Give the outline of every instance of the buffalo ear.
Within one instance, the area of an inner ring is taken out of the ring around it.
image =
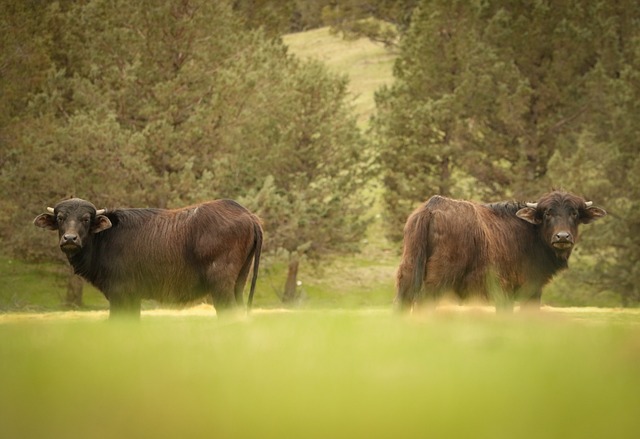
[[[52,230],[58,230],[58,225],[55,216],[51,214],[40,214],[35,218],[33,222],[35,226],[45,229]]]
[[[587,224],[593,222],[603,217],[607,214],[605,210],[601,208],[595,206],[591,206],[586,208],[580,218],[580,223]]]
[[[98,233],[108,229],[112,227],[112,224],[108,217],[107,217],[103,215],[97,215],[92,223],[91,229],[91,233]]]
[[[516,216],[532,224],[537,225],[541,223],[541,219],[538,218],[536,214],[536,209],[531,207],[526,207],[521,209],[516,212]]]

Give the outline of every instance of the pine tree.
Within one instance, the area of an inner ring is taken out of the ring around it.
[[[612,3],[603,1],[594,4],[592,44],[597,55],[594,66],[586,77],[584,92],[588,99],[588,108],[575,135],[567,138],[550,161],[550,170],[555,180],[566,186],[579,188],[587,197],[606,208],[609,214],[606,220],[595,230],[584,231],[580,246],[587,249],[588,256],[580,257],[569,275],[570,282],[579,286],[576,290],[590,292],[609,291],[620,296],[620,305],[629,306],[640,302],[640,272],[637,262],[640,258],[640,161],[640,147],[637,140],[640,136],[640,74],[640,7],[637,2],[627,1]]]

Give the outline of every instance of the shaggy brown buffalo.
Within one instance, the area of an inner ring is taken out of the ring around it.
[[[97,210],[93,204],[84,200],[75,198],[60,202],[53,208],[35,218],[34,223],[38,227],[58,231],[60,247],[77,273],[102,291],[110,303],[110,316],[121,314],[140,315],[141,299],[153,299],[163,302],[185,303],[210,294],[217,312],[242,304],[244,287],[253,261],[253,275],[247,305],[251,307],[258,271],[263,235],[260,219],[233,200],[218,200],[175,210],[153,209],[129,209]]]
[[[480,204],[434,196],[410,215],[404,228],[404,251],[397,275],[397,302],[401,308],[410,308],[417,302],[436,299],[444,293],[452,293],[461,299],[474,295],[495,300],[497,307],[512,308],[514,299],[539,307],[542,288],[556,272],[566,268],[578,236],[578,225],[592,222],[606,215],[605,211],[582,198],[564,191],[554,191],[541,197],[536,203],[505,202],[489,204]]]

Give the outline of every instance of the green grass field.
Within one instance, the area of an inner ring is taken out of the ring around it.
[[[231,438],[413,438],[636,438],[640,429],[640,315],[637,311],[579,313],[543,311],[537,315],[519,314],[500,316],[482,309],[461,311],[444,309],[426,314],[400,317],[388,309],[337,311],[258,311],[249,316],[217,320],[210,311],[198,308],[191,311],[145,312],[140,322],[105,322],[106,313],[10,314],[0,317],[0,437],[7,438],[191,438],[208,437]]]

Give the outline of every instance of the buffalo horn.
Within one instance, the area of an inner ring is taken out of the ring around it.
[[[535,209],[537,208],[537,203],[531,203],[527,202],[526,205],[527,207]]]
[[[585,203],[586,207],[591,207],[593,204],[593,202],[591,201],[586,201]]]
[[[103,215],[106,211],[106,209],[101,209],[96,211],[96,215]]]
[[[54,213],[54,208],[48,207],[47,206],[47,211],[51,213]]]

